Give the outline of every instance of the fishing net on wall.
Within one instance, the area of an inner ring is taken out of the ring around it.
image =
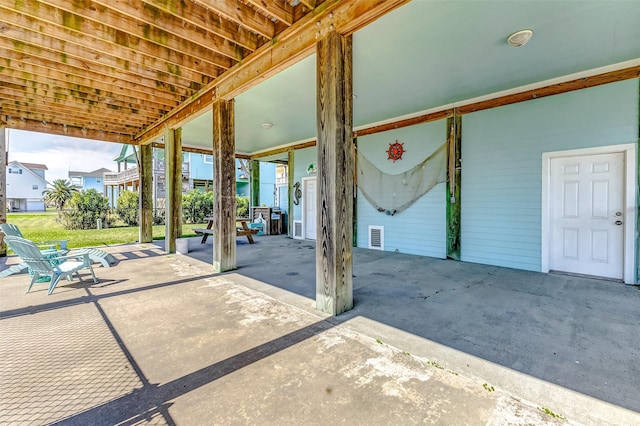
[[[358,152],[357,177],[357,184],[362,194],[375,209],[388,215],[394,215],[408,208],[429,191],[438,183],[446,182],[446,142],[418,165],[402,173],[395,175],[384,173],[368,160],[362,153]]]

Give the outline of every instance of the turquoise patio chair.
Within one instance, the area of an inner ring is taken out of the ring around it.
[[[61,278],[66,277],[69,281],[75,273],[84,269],[88,269],[92,276],[94,283],[98,283],[93,270],[88,253],[80,253],[69,256],[50,256],[44,255],[34,243],[26,239],[14,236],[6,236],[5,241],[10,248],[17,254],[33,273],[29,286],[26,292],[30,291],[34,283],[41,277],[47,276],[51,277],[48,292],[50,296]]]

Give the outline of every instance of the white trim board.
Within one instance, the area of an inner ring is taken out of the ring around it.
[[[636,144],[627,144],[560,151],[542,153],[542,162],[541,245],[541,272],[548,273],[550,269],[549,262],[550,250],[549,246],[550,232],[550,167],[551,159],[555,158],[615,153],[622,152],[625,156],[624,186],[625,218],[637,218],[636,194],[637,148]],[[624,220],[624,254],[623,281],[627,284],[635,284],[636,234],[636,220]]]

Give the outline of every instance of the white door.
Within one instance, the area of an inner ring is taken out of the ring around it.
[[[316,179],[303,179],[303,196],[302,196],[304,211],[304,238],[314,240],[316,239],[316,205],[317,201],[316,186]]]
[[[619,279],[623,279],[624,207],[623,187],[624,153],[603,154],[555,158],[551,160],[550,199],[550,240],[550,269],[560,271]]]

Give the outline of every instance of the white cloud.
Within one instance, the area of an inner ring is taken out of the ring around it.
[[[113,160],[120,152],[122,145],[109,142],[104,142],[53,135],[15,130],[10,130],[8,139],[9,161],[16,161],[43,164],[47,166],[46,179],[50,182],[56,179],[68,179],[68,170],[90,172],[103,167],[112,170],[117,170],[117,164]]]

